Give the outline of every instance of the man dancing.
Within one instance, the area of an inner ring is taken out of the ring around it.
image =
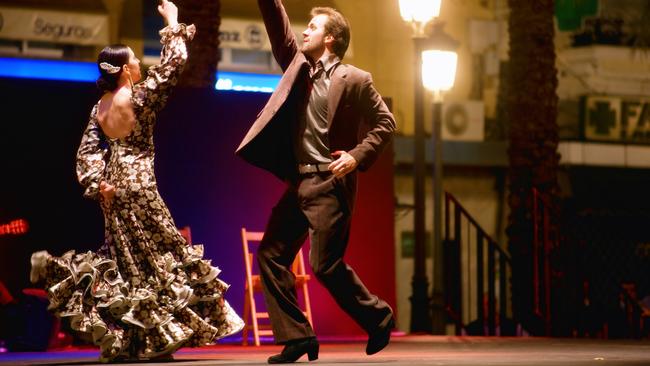
[[[309,261],[317,278],[329,291],[340,307],[370,335],[365,352],[369,355],[379,352],[388,344],[394,323],[393,312],[389,305],[368,290],[353,270],[343,259],[348,240],[357,183],[357,170],[367,170],[390,139],[395,128],[394,118],[376,90],[369,73],[341,62],[350,43],[350,32],[347,20],[333,8],[318,7],[311,10],[312,18],[303,34],[303,45],[299,47],[281,0],[258,0],[275,58],[284,72],[277,88],[237,149],[237,154],[252,164],[269,171],[287,183],[287,189],[272,211],[258,254],[266,302],[276,342],[285,346],[281,353],[270,357],[268,363],[292,363],[307,353],[310,361],[318,358],[319,345],[311,326],[297,304],[294,279],[290,266],[309,233],[311,244]]]

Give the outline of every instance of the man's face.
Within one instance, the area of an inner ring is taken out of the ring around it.
[[[320,57],[326,48],[326,46],[332,42],[332,36],[325,36],[325,25],[328,20],[328,16],[324,14],[319,14],[312,18],[306,29],[302,32],[303,40],[302,52],[313,58]]]

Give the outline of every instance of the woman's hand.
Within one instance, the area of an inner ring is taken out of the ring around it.
[[[174,27],[177,23],[178,9],[176,5],[170,1],[166,0],[161,0],[161,4],[158,6],[158,10],[161,15],[165,20],[168,26]]]
[[[101,181],[99,188],[99,192],[103,198],[103,199],[106,203],[110,203],[112,200],[115,194],[115,188],[114,186],[109,184],[105,181]]]

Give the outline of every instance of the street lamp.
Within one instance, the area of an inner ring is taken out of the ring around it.
[[[400,13],[404,21],[412,25],[414,33],[413,38],[425,38],[425,28],[428,22],[439,16],[441,4],[442,0],[399,0]]]
[[[454,85],[457,61],[457,53],[453,51],[433,49],[435,50],[427,50],[422,52],[422,68],[423,86],[428,90],[434,93],[436,101],[441,97],[438,94],[451,89]]]
[[[432,316],[432,330],[434,334],[445,334],[445,317],[444,278],[444,253],[442,243],[442,141],[441,136],[442,114],[442,94],[452,88],[454,84],[457,64],[457,54],[455,50],[459,44],[443,31],[444,23],[436,23],[434,27],[433,35],[426,41],[429,49],[422,52],[422,70],[423,86],[434,94],[433,127],[434,162],[433,191],[433,248],[432,252],[433,260],[433,281],[431,302]]]
[[[423,99],[424,95],[422,84],[422,43],[425,37],[425,28],[428,23],[439,15],[441,0],[399,0],[400,13],[405,22],[411,25],[413,29],[415,82],[414,95],[415,104],[414,123],[415,127],[414,134],[414,246],[413,254],[414,258],[414,271],[412,279],[411,312],[410,332],[414,333],[423,332],[430,333],[432,325],[428,292],[428,280],[426,274],[426,266],[425,191],[425,135],[423,117]]]

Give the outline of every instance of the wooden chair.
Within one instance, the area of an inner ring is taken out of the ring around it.
[[[255,294],[263,291],[259,271],[254,269],[257,265],[254,266],[254,256],[252,246],[258,244],[262,240],[263,232],[259,232],[247,231],[245,227],[241,229],[246,275],[244,310],[243,318],[246,324],[243,330],[243,345],[248,345],[248,333],[252,328],[255,347],[260,345],[260,336],[272,336],[268,312],[259,312],[255,299]],[[313,328],[311,308],[307,283],[310,279],[310,275],[306,274],[302,248],[297,254],[291,269],[295,276],[295,284],[297,290],[302,290],[303,306],[303,312]],[[267,321],[261,324],[259,319],[264,319]]]

